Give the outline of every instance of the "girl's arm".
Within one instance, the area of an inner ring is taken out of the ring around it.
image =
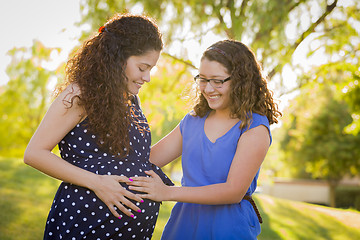
[[[168,135],[163,138],[153,146],[151,147],[150,156],[150,162],[160,167],[162,167],[166,165],[180,156],[181,156],[182,150],[182,136],[180,131],[180,127],[178,124]]]
[[[51,152],[54,147],[62,140],[65,135],[79,123],[85,114],[84,109],[78,105],[78,98],[74,98],[74,102],[70,108],[65,105],[64,101],[70,100],[74,96],[75,92],[79,93],[79,89],[75,86],[68,86],[66,90],[59,95],[53,102],[30,141],[26,149],[24,156],[24,162],[29,165],[48,175],[63,181],[67,182],[90,189],[105,203],[113,214],[119,218],[120,216],[113,207],[115,206],[130,217],[133,214],[120,203],[121,202],[137,212],[141,210],[127,199],[128,197],[137,201],[142,201],[142,199],[134,194],[124,189],[118,182],[130,182],[126,177],[107,175],[98,175],[80,168],[69,163]]]
[[[198,187],[180,187],[166,186],[154,172],[147,173],[152,177],[138,177],[134,178],[130,188],[142,192],[147,193],[138,195],[143,198],[149,198],[156,201],[173,201],[203,204],[230,204],[240,202],[244,196],[264,159],[270,143],[270,138],[268,130],[265,126],[261,125],[245,132],[240,138],[237,145],[237,149],[229,171],[228,177],[226,182],[222,183]]]

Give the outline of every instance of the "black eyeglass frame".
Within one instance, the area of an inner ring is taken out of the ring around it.
[[[197,82],[197,79],[205,80],[208,83],[210,83],[210,85],[214,87],[214,86],[212,85],[210,81],[217,81],[221,82],[221,86],[219,87],[215,87],[216,88],[221,88],[224,83],[232,79],[231,78],[230,76],[225,79],[221,80],[222,79],[207,79],[202,77],[201,78],[199,74],[194,77],[194,81]]]

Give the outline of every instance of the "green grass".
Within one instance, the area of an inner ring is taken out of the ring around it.
[[[0,158],[0,240],[35,240],[42,239],[43,230],[48,212],[54,195],[59,184],[59,181],[52,179],[29,167],[24,164],[21,159],[7,158]],[[312,239],[323,240],[347,240],[360,239],[360,213],[353,210],[348,210],[336,209],[298,202],[274,198],[266,195],[259,194],[254,196],[264,221],[262,225],[262,232],[258,240],[275,240],[279,239],[302,240]],[[160,239],[162,230],[167,221],[172,207],[174,203],[165,201],[162,205],[157,224],[154,233],[154,240]]]
[[[254,198],[263,219],[262,231],[258,239],[261,240],[348,240],[360,239],[360,212],[353,210],[336,209],[327,207],[271,197],[263,194],[255,194]],[[156,240],[160,239],[161,233],[169,215],[173,204],[168,202],[163,204],[155,230],[153,239]]]
[[[0,158],[0,240],[9,240],[22,239],[35,240],[42,239],[43,231],[47,215],[59,182],[25,165],[21,159],[7,158]]]

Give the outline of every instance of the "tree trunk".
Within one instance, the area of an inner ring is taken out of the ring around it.
[[[330,189],[329,193],[330,207],[331,207],[335,208],[336,206],[336,188],[338,184],[339,181],[337,180],[328,180],[329,185]]]

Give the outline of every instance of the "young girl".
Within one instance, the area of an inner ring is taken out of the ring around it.
[[[150,81],[150,71],[156,64],[163,46],[160,33],[156,25],[148,17],[128,15],[116,15],[99,29],[99,33],[84,43],[78,53],[67,63],[67,81],[63,89],[52,104],[29,143],[24,156],[25,163],[51,176],[63,181],[56,194],[46,224],[44,239],[151,239],[159,209],[159,202],[144,200],[127,190],[127,183],[131,181],[126,176],[144,176],[146,170],[155,170],[167,184],[172,184],[159,168],[149,163],[150,145],[151,139],[149,127],[140,107],[137,95],[142,85]],[[61,158],[50,152],[58,143],[60,151]]]
[[[134,177],[130,188],[144,193],[138,196],[158,201],[178,201],[173,209],[169,220],[163,232],[162,239],[256,239],[260,232],[260,225],[262,221],[255,204],[251,197],[256,188],[259,169],[271,142],[271,137],[269,125],[277,122],[277,118],[280,114],[264,79],[261,74],[261,69],[252,51],[246,46],[240,42],[232,40],[226,40],[215,43],[204,52],[198,74],[195,79],[200,91],[199,97],[193,111],[186,115],[180,123],[172,132],[151,148],[150,161],[162,167],[182,155],[182,166],[183,172],[182,187],[165,186],[157,175],[152,171],[146,173],[152,177]]]

